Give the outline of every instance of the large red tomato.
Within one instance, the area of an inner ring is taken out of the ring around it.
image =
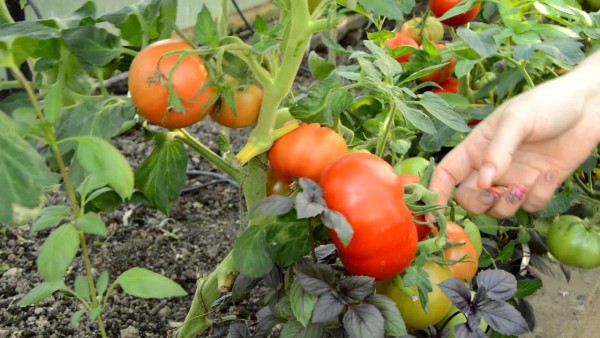
[[[457,27],[465,24],[472,21],[476,16],[480,10],[481,4],[479,3],[472,8],[466,12],[449,18],[440,22],[449,26]],[[432,13],[438,18],[445,14],[449,10],[455,6],[463,0],[429,0],[429,5]]]
[[[364,275],[373,277],[377,280],[387,279],[405,270],[414,258],[417,244],[417,234],[411,213],[404,202],[403,186],[391,165],[382,159],[370,153],[351,153],[338,159],[324,171],[319,181],[328,208],[340,212],[354,229],[352,240],[345,246],[334,231],[329,232],[338,250],[340,258],[347,269],[354,275]]]
[[[271,166],[279,178],[290,183],[292,179],[303,177],[318,181],[324,169],[340,157],[347,153],[347,146],[343,137],[330,128],[321,126],[317,123],[303,124],[296,129],[286,134],[275,141],[268,152],[268,156]]]
[[[175,54],[164,57],[164,54],[180,50],[194,50],[187,42],[174,39],[166,39],[150,44],[139,52],[132,61],[129,72],[128,85],[132,101],[143,116],[152,123],[168,128],[181,128],[192,125],[205,117],[211,110],[215,99],[216,89],[209,83],[209,74],[205,65],[200,57],[196,55],[189,55],[176,65],[181,54]],[[184,111],[176,111],[169,106],[169,90],[168,83],[171,72],[175,66],[171,79],[174,93],[182,102]]]

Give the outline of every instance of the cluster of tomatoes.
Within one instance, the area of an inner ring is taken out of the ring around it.
[[[448,220],[446,235],[447,246],[443,251],[443,256],[450,264],[427,262],[423,268],[429,275],[433,289],[428,299],[430,309],[426,313],[418,299],[414,299],[394,283],[394,277],[403,273],[414,260],[417,250],[417,242],[438,235],[437,227],[425,224],[423,216],[414,216],[404,202],[404,185],[418,183],[421,174],[429,162],[423,158],[417,157],[406,159],[394,168],[385,160],[366,152],[349,152],[343,137],[330,128],[314,123],[302,124],[296,129],[276,140],[268,153],[270,168],[268,172],[267,194],[289,194],[289,185],[295,178],[306,177],[318,182],[323,191],[323,196],[328,208],[341,213],[353,228],[354,233],[348,245],[344,245],[334,231],[330,229],[330,236],[337,249],[341,261],[350,273],[374,277],[378,281],[377,290],[395,301],[407,325],[412,328],[422,329],[442,321],[452,309],[452,304],[436,285],[446,279],[454,277],[470,282],[478,270],[478,258],[481,252],[481,238],[477,226],[471,222],[465,222],[462,226]]]
[[[132,61],[129,72],[128,85],[131,98],[139,112],[143,116],[151,123],[167,128],[182,128],[195,124],[210,114],[211,118],[218,123],[229,128],[241,128],[256,124],[262,102],[263,90],[255,84],[240,84],[238,80],[230,77],[225,77],[226,84],[234,88],[233,102],[234,108],[220,95],[220,91],[213,85],[214,81],[210,77],[207,67],[199,55],[194,54],[194,48],[185,41],[174,39],[164,39],[151,44],[140,51]],[[190,54],[183,54],[188,50]]]

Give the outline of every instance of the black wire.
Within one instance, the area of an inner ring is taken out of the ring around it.
[[[253,34],[255,33],[254,29],[245,16],[238,5],[236,0],[232,0],[232,2],[237,12],[245,24],[248,30]]]
[[[28,5],[31,7],[35,14],[38,19],[43,19],[43,17],[39,8],[36,3],[32,0],[26,0],[26,5]]]

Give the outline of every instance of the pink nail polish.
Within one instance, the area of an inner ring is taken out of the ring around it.
[[[528,189],[524,186],[520,184],[516,184],[516,185],[510,188],[507,195],[507,200],[511,203],[519,203],[523,198],[527,190]]]

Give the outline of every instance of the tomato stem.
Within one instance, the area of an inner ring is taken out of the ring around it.
[[[224,159],[203,144],[184,129],[177,129],[170,132],[172,136],[180,138],[187,145],[198,152],[202,157],[206,159],[218,168],[227,174],[240,185],[245,176],[245,172],[239,167]]]
[[[307,224],[308,228],[309,236],[311,247],[311,255],[314,263],[317,263],[317,259],[315,250],[316,244],[313,233],[313,230],[312,219],[310,218],[307,219]]]

